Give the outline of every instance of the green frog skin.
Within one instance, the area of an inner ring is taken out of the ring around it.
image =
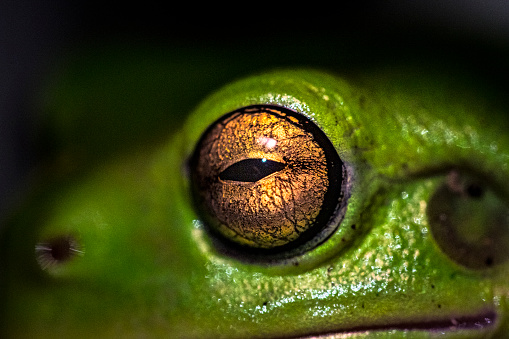
[[[45,185],[10,219],[1,237],[1,338],[63,337],[284,338],[459,338],[502,337],[509,332],[509,299],[508,210],[509,188],[509,125],[503,107],[476,86],[446,76],[402,68],[346,74],[307,69],[276,70],[248,76],[223,87],[203,100],[191,113],[182,127],[163,140],[134,147],[93,163],[88,170],[64,176]],[[336,210],[333,232],[318,242],[277,256],[255,256],[247,249],[229,251],[228,244],[210,230],[192,196],[193,174],[188,162],[205,130],[225,114],[255,104],[288,109],[309,119],[323,131],[345,166],[345,206]],[[65,168],[65,156],[53,168]]]

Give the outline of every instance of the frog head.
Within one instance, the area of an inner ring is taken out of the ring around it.
[[[474,338],[500,335],[508,330],[509,218],[509,140],[505,112],[479,88],[444,76],[405,69],[341,75],[314,70],[277,70],[248,77],[221,88],[196,107],[179,132],[157,145],[132,150],[43,190],[12,220],[2,238],[2,330],[7,335],[97,337],[127,336],[211,338],[292,338],[296,337],[423,338],[438,335],[448,338]]]

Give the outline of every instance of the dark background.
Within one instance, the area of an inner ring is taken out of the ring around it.
[[[185,48],[192,46],[213,46],[217,49],[248,49],[255,45],[258,49],[284,44],[301,47],[289,51],[288,58],[294,61],[295,55],[305,50],[313,50],[313,44],[321,45],[322,50],[343,50],[344,59],[360,64],[368,60],[381,62],[405,54],[421,54],[425,58],[439,55],[458,61],[490,77],[501,86],[505,86],[509,69],[509,3],[505,1],[457,1],[449,0],[437,2],[398,2],[390,1],[356,2],[355,6],[325,5],[316,3],[292,4],[279,7],[275,4],[247,3],[224,5],[201,5],[197,3],[177,3],[156,6],[149,2],[112,4],[106,1],[70,1],[56,0],[48,1],[0,1],[0,217],[17,200],[25,189],[26,177],[38,160],[33,121],[33,107],[29,104],[39,85],[62,55],[85,44],[100,41],[106,44],[116,41],[152,43]]]

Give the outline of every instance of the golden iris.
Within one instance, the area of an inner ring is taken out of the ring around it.
[[[258,105],[243,108],[225,115],[208,128],[200,140],[191,161],[193,194],[200,211],[211,231],[227,241],[243,247],[265,250],[284,249],[293,244],[301,244],[313,238],[322,231],[337,211],[344,194],[345,169],[334,148],[323,132],[307,118],[291,110],[276,106]]]

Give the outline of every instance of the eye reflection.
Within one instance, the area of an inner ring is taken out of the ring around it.
[[[328,227],[344,197],[345,169],[333,146],[319,127],[303,116],[293,111],[281,107],[260,105],[243,108],[225,115],[217,121],[205,132],[197,146],[190,162],[193,196],[199,211],[213,235],[228,246],[270,253],[280,252],[309,243],[318,244],[331,234],[335,228]]]
[[[257,141],[259,144],[264,146],[268,149],[272,149],[276,146],[277,142],[277,140],[264,136],[262,136],[258,138]]]

